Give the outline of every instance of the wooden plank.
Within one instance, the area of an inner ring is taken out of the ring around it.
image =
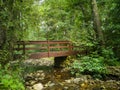
[[[48,52],[45,52],[33,53],[30,55],[28,56],[32,59],[35,59],[47,57],[53,57],[66,56],[73,55],[77,52],[72,51],[72,52],[65,51],[67,52],[63,51],[56,51],[54,52],[49,52],[49,54],[48,56]]]
[[[47,47],[26,47],[25,50],[40,50],[47,49]],[[14,49],[20,51],[18,50],[23,50],[23,48],[14,48]]]
[[[52,47],[54,46],[49,46],[49,50],[52,51],[54,49],[56,49],[65,50],[63,49],[67,50],[65,49],[69,50],[69,47],[67,46],[56,46]],[[48,50],[48,47],[26,47],[25,50],[28,50],[26,51],[31,50]],[[23,48],[15,48],[13,49],[19,51],[23,50]]]
[[[69,44],[71,42],[67,41],[49,41],[49,44]]]
[[[48,57],[48,52],[41,52],[43,53],[39,52],[41,53],[33,53],[29,55],[29,58],[32,59],[37,59],[41,58]]]
[[[67,41],[18,41],[17,44],[18,44],[18,48],[16,47],[15,46],[15,50],[19,50],[17,51],[22,50],[23,50],[24,55],[25,53],[25,51],[28,50],[47,50],[47,53],[46,51],[40,52],[29,54],[29,57],[32,58],[39,58],[48,57],[52,57],[67,56],[77,54],[77,52],[73,51],[73,47],[71,42]],[[37,45],[37,47],[33,47],[33,46]],[[47,46],[42,46],[42,45],[46,45]],[[31,47],[29,46],[32,45]]]
[[[52,57],[56,57],[63,56],[67,56],[71,55],[72,52],[64,51],[57,51],[59,52],[55,51],[57,52],[50,52],[50,55],[48,56]]]
[[[27,46],[26,45],[25,50],[35,50],[48,49],[48,47],[46,46],[42,46],[38,47],[40,46],[35,47],[31,47]],[[56,45],[58,46],[49,46],[50,49],[54,49],[57,48],[55,49],[61,48],[62,49],[66,48],[67,49],[71,47],[67,46],[60,46]],[[15,50],[23,50],[23,47],[17,47],[15,48],[13,49]],[[73,48],[73,47],[72,46],[72,48]]]
[[[27,45],[32,44],[68,44],[72,42],[69,41],[19,41],[15,44],[21,44],[25,43]],[[50,43],[48,43],[48,42],[49,42]]]
[[[21,44],[25,43],[27,45],[32,44],[30,45],[35,44],[47,44],[47,41],[17,41],[16,45],[17,44]]]
[[[47,42],[45,41],[29,41],[24,43],[27,45],[32,45],[43,44],[47,44]]]
[[[69,46],[50,46],[50,49],[61,48],[69,48]]]

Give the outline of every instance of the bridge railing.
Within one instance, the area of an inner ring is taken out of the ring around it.
[[[29,54],[31,54],[30,57],[37,57],[35,58],[45,57],[64,56],[74,54],[76,53],[73,51],[73,47],[71,42],[69,41],[18,41],[16,44],[15,48],[14,48],[16,52],[24,55]]]

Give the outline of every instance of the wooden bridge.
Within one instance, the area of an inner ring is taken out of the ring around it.
[[[15,48],[14,48],[17,55],[25,55],[32,59],[35,59],[49,57],[58,57],[65,56],[76,55],[78,52],[74,50],[74,47],[70,41],[18,41],[16,44]]]

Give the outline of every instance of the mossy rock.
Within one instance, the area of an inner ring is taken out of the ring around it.
[[[65,57],[67,56],[63,57],[55,57],[54,61],[55,59],[54,66],[57,67],[66,67],[70,66],[73,62],[75,57],[71,56]]]
[[[110,66],[108,67],[107,67],[109,74],[120,77],[120,66]]]
[[[68,67],[74,62],[75,58],[76,57],[70,56],[69,55],[66,59],[66,60],[63,61],[62,66],[63,67]]]

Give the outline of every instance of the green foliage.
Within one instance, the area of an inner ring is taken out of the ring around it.
[[[41,5],[41,9],[40,9],[42,13],[41,14],[42,18],[41,23],[43,23],[42,26],[44,30],[45,31],[42,33],[47,33],[44,35],[47,35],[47,38],[51,40],[64,40],[77,41],[78,37],[80,39],[82,39],[82,35],[84,34],[85,38],[84,36],[83,38],[86,39],[87,33],[87,31],[85,29],[85,25],[83,25],[84,22],[83,17],[84,19],[82,11],[80,10],[80,6],[77,6],[77,8],[73,8],[74,6],[71,1],[67,0],[57,0],[59,1],[53,0],[45,0],[44,4]],[[47,32],[48,33],[50,34],[48,36]],[[72,4],[73,6],[70,5]],[[83,41],[85,40],[81,40]]]
[[[67,60],[64,60],[61,66],[63,67],[67,67],[72,66],[70,65],[74,62],[75,58],[76,57],[70,56],[69,56],[65,59]]]
[[[0,49],[1,49],[4,51],[0,51],[0,63],[4,65],[5,64],[9,61],[13,59],[13,48],[16,43],[15,42],[19,40],[33,40],[40,39],[40,35],[38,34],[39,32],[40,26],[39,5],[40,7],[39,2],[38,0],[1,0],[0,3]],[[6,49],[8,51],[5,51]],[[4,48],[5,50],[3,50]]]
[[[102,12],[100,12],[101,14],[101,19],[103,23],[102,24],[102,28],[103,28],[106,40],[106,46],[111,47],[112,47],[112,48],[114,52],[116,57],[119,58],[120,58],[119,51],[120,53],[120,37],[119,39],[120,33],[120,23],[119,25],[120,21],[120,7],[119,9],[120,5],[120,0],[113,0],[115,1],[111,0],[104,0],[103,3],[102,1],[100,5],[99,3],[100,9]]]
[[[102,74],[106,74],[106,68],[103,62],[104,58],[97,55],[92,55],[94,56],[85,56],[81,57],[79,61],[77,60],[74,62],[71,68],[72,68],[71,71],[72,74],[77,74],[84,73],[91,74],[92,72],[92,75],[97,75],[98,73],[98,75]]]
[[[0,64],[3,65],[4,65],[9,62],[10,56],[10,55],[9,51],[5,50],[0,50]]]
[[[118,63],[117,58],[115,58],[115,56],[112,50],[113,49],[107,48],[106,49],[102,49],[100,53],[97,52],[93,52],[92,54],[85,56],[83,56],[79,57],[79,60],[76,60],[71,67],[72,68],[71,71],[72,74],[76,74],[79,75],[81,73],[86,73],[91,74],[96,77],[101,77],[102,73],[103,75],[109,73],[105,70],[107,70],[106,67],[109,66],[114,66],[119,65],[119,61]]]
[[[20,69],[13,70],[8,63],[5,67],[6,68],[0,67],[0,90],[25,90],[22,79],[20,76],[21,69]],[[15,69],[15,67],[13,68]]]
[[[104,62],[105,64],[110,66],[114,66],[118,65],[119,60],[118,62],[117,60],[119,59],[116,58],[114,53],[112,49],[108,48],[107,49],[103,49],[102,51],[102,55],[104,58]]]

